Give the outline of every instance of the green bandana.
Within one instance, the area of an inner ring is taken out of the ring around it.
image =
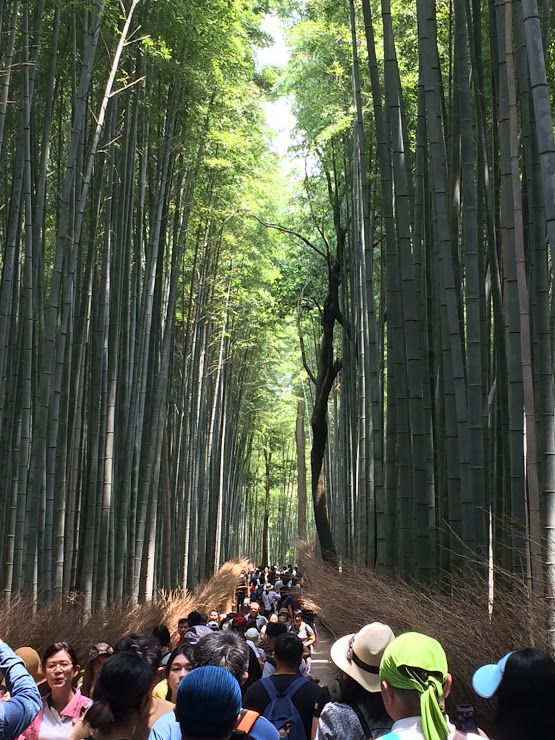
[[[395,688],[416,690],[419,694],[423,732],[427,740],[446,740],[450,731],[437,699],[443,695],[443,686],[447,678],[447,661],[445,653],[439,642],[425,635],[413,632],[400,635],[386,647],[381,662],[379,672],[380,678]]]

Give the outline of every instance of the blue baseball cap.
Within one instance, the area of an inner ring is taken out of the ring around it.
[[[176,712],[180,723],[195,726],[200,724],[209,725],[234,719],[241,712],[241,691],[238,682],[230,672],[219,666],[208,665],[195,668],[182,678],[178,687],[176,701]]]
[[[479,668],[474,674],[472,680],[472,684],[475,691],[478,695],[484,698],[491,698],[496,692],[502,680],[505,668],[508,659],[515,651],[511,651],[495,664],[487,664]]]

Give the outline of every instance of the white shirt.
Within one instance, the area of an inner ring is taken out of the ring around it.
[[[69,737],[74,726],[72,718],[68,716],[61,716],[55,708],[50,706],[47,700],[44,707],[44,711],[38,734],[38,740],[62,740]]]
[[[422,727],[422,721],[420,716],[414,716],[396,721],[393,725],[390,733],[382,737],[382,740],[426,740]],[[483,740],[479,735],[472,733],[466,735],[467,740]],[[447,722],[450,732],[449,738],[452,738],[455,728],[447,719]]]
[[[270,611],[274,602],[280,597],[275,591],[272,590],[268,591],[264,591],[262,595],[264,606],[266,611]]]

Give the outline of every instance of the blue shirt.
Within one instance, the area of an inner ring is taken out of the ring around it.
[[[156,720],[151,729],[148,740],[181,740],[182,736],[180,726],[175,717],[174,711],[164,714]],[[254,723],[248,735],[253,740],[278,740],[279,736],[278,730],[264,716],[259,716]]]
[[[0,701],[0,740],[15,740],[31,723],[40,710],[42,705],[40,696],[35,682],[26,669],[23,660],[13,652],[7,644],[2,642],[0,646],[0,670],[4,675],[7,688],[11,695],[10,699],[4,702]]]

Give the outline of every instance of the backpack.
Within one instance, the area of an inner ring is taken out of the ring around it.
[[[291,699],[295,692],[308,680],[302,677],[297,677],[289,686],[284,694],[278,694],[278,691],[270,677],[261,679],[261,682],[270,697],[270,702],[266,708],[263,715],[266,718],[276,727],[280,735],[280,740],[306,740],[306,735],[303,722],[297,709]]]
[[[241,718],[234,730],[231,737],[235,740],[240,740],[240,738],[248,737],[250,732],[259,716],[257,712],[250,710],[246,710],[242,709],[241,714]]]

